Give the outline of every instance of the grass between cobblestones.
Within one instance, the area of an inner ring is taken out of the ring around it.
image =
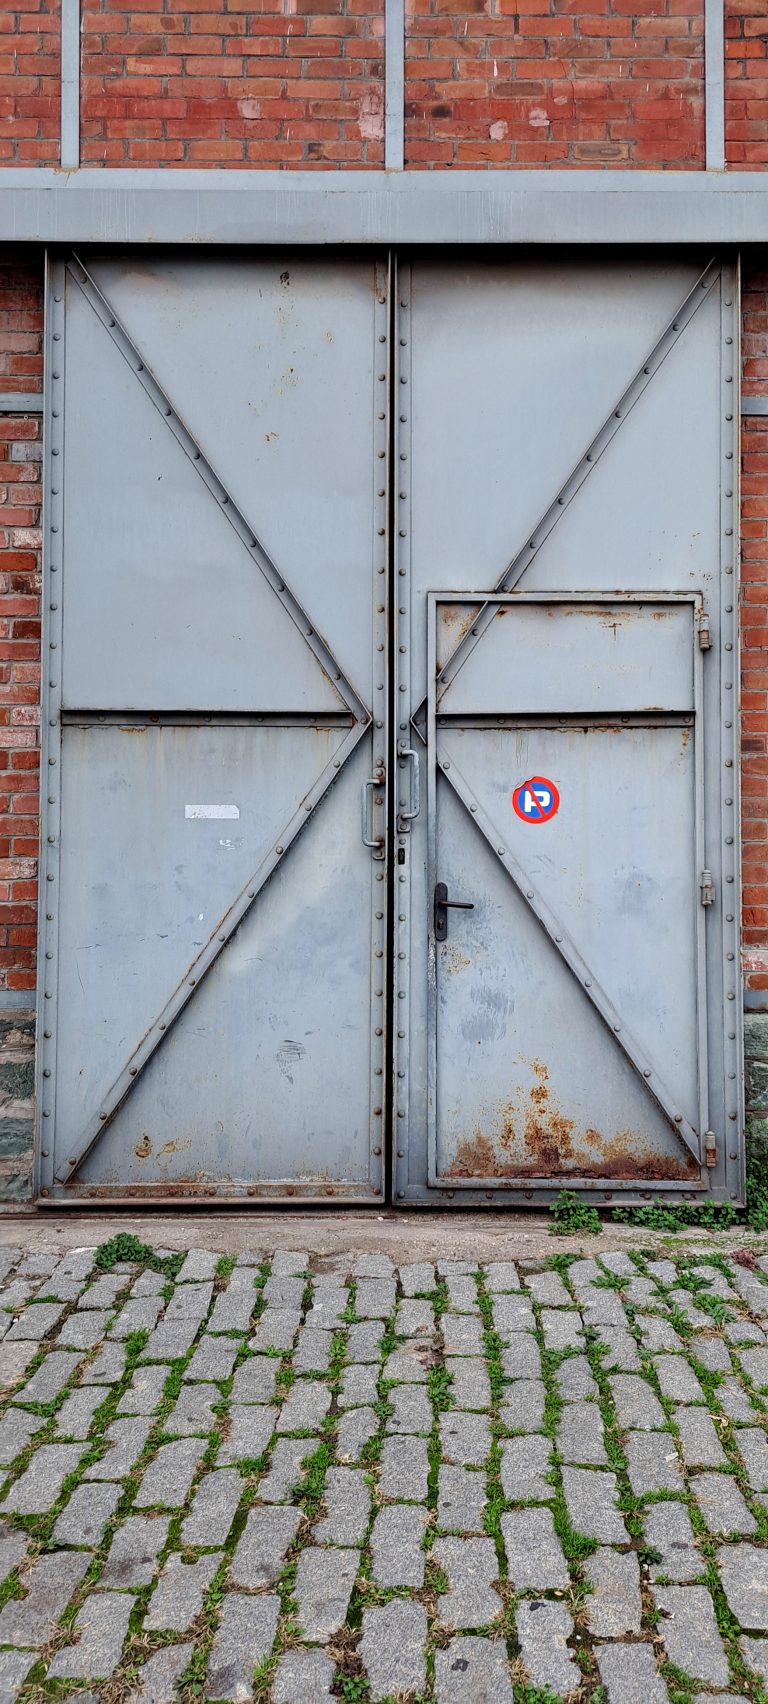
[[[85,1566],[66,1603],[53,1600],[27,1647],[28,1669],[7,1691],[25,1704],[95,1693],[104,1704],[141,1704],[146,1663],[183,1646],[174,1685],[180,1704],[217,1697],[210,1677],[223,1659],[230,1606],[275,1606],[266,1649],[230,1653],[224,1689],[266,1704],[283,1697],[287,1666],[323,1650],[332,1697],[392,1704],[469,1704],[488,1663],[501,1704],[622,1703],[622,1684],[600,1676],[607,1649],[628,1660],[649,1652],[671,1704],[690,1704],[709,1690],[768,1704],[768,1464],[768,1261],[679,1251],[665,1268],[654,1249],[592,1262],[566,1255],[504,1272],[442,1261],[425,1283],[370,1257],[335,1264],[341,1295],[318,1322],[334,1273],[315,1270],[307,1257],[222,1257],[168,1255],[123,1234],[76,1264],[19,1257],[7,1265],[0,1294],[1,1427],[33,1414],[42,1426],[6,1460],[0,1511],[0,1616],[35,1588],[35,1567],[46,1557],[80,1555]],[[113,1448],[109,1433],[139,1372],[155,1364],[166,1370],[143,1443],[118,1480],[117,1505],[79,1549],[55,1537],[55,1524],[96,1464],[106,1471]],[[94,1647],[80,1677],[58,1678],[49,1671],[61,1653],[89,1652],[88,1611],[109,1590],[117,1607],[120,1587],[103,1575],[115,1539],[137,1513],[146,1523],[169,1522],[148,1581],[129,1587],[130,1617],[121,1650]],[[205,1389],[212,1418],[199,1427],[193,1478],[169,1486],[169,1502],[143,1506],[139,1491],[159,1452],[180,1438],[172,1416],[183,1393]],[[376,1572],[376,1517],[416,1489],[425,1518],[421,1585]],[[51,1400],[24,1399],[31,1380],[58,1348],[63,1328],[88,1319],[88,1291],[111,1276],[99,1341],[89,1344]],[[231,1573],[251,1517],[291,1504],[301,1516],[292,1540],[251,1586]],[[189,1544],[182,1527],[197,1496],[223,1464],[239,1473],[241,1492],[225,1533],[211,1532],[211,1544]],[[569,1584],[552,1586],[510,1548],[506,1519],[548,1513]],[[218,1560],[200,1601],[157,1629],[144,1623],[174,1557],[192,1566],[207,1556]],[[58,1432],[58,1417],[72,1392],[82,1390],[105,1342],[123,1346],[125,1366],[103,1391],[84,1439]],[[178,1303],[200,1304],[182,1353],[152,1347],[153,1325],[130,1330],[144,1272],[159,1278],[159,1327]],[[480,1532],[439,1525],[447,1450],[465,1492],[482,1480],[486,1502]],[[652,1544],[647,1529],[653,1510],[674,1505],[688,1513],[695,1561],[676,1587],[675,1555]],[[13,1504],[32,1485],[39,1449],[69,1444],[80,1448],[74,1470],[52,1478],[46,1506],[25,1513]],[[332,1544],[320,1533],[339,1489],[363,1482],[370,1497],[368,1517]],[[507,1447],[526,1437],[550,1441],[544,1484],[512,1478],[515,1496],[505,1495]],[[661,1439],[680,1476],[659,1488],[639,1489],[631,1453],[636,1440]],[[568,1486],[574,1470],[622,1523],[608,1541],[583,1528]],[[739,1492],[752,1532],[714,1530],[702,1473]],[[579,1416],[597,1413],[604,1458],[599,1464],[566,1424],[573,1399],[569,1371],[585,1382]],[[286,1434],[263,1425],[312,1389],[327,1393],[327,1412]],[[472,1557],[487,1557],[491,1546],[494,1597],[473,1625],[459,1607],[472,1601]],[[483,1409],[460,1407],[453,1367],[484,1365],[491,1397]],[[399,1432],[394,1394],[404,1388],[427,1394],[430,1430]],[[63,1310],[23,1370],[14,1359],[41,1304],[63,1300]],[[196,1352],[215,1343],[233,1345],[234,1359],[226,1378],[186,1378]],[[250,1364],[275,1379],[272,1397],[239,1405],[238,1431],[232,1413],[239,1373]],[[387,1463],[395,1441],[405,1439],[404,1469],[425,1449],[425,1478],[398,1486]],[[610,1557],[634,1559],[638,1611],[610,1584]],[[444,1425],[454,1417],[481,1420],[488,1440],[484,1463],[475,1459],[472,1426],[449,1447]],[[250,1302],[242,1328],[221,1328],[211,1316],[220,1297],[235,1299],[240,1288]],[[693,1413],[713,1420],[712,1464],[697,1459],[687,1419]],[[699,1381],[685,1402],[665,1393],[664,1375],[681,1361]],[[427,1618],[416,1642],[411,1619],[392,1640],[387,1616],[411,1607]],[[345,1375],[373,1366],[370,1399],[348,1398]],[[320,1547],[325,1561],[321,1602],[303,1566]],[[559,1636],[537,1638],[531,1607],[558,1617]],[[696,1638],[697,1587],[707,1595],[709,1644]],[[621,1422],[622,1403],[638,1402],[644,1390],[652,1418]],[[727,1558],[744,1559],[742,1596],[722,1567]],[[435,1548],[447,1531],[459,1539],[447,1569]],[[0,1621],[0,1669],[18,1651]],[[340,1586],[338,1568],[351,1550],[355,1562],[351,1586]],[[418,1302],[425,1322],[408,1331],[401,1324]],[[675,1616],[665,1613],[664,1590],[677,1591]],[[759,1459],[744,1444],[753,1435],[766,1451]],[[295,1448],[296,1468],[286,1468],[284,1443]],[[675,1333],[658,1349],[651,1330]],[[355,1416],[367,1426],[348,1444]],[[510,1299],[524,1309],[510,1325]]]

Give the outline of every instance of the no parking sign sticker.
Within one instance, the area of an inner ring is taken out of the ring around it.
[[[542,776],[534,775],[519,785],[512,794],[512,803],[515,813],[520,820],[529,824],[540,824],[551,820],[559,810],[560,802],[559,791],[552,781]]]

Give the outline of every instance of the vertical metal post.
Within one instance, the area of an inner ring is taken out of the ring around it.
[[[61,106],[60,129],[60,166],[65,169],[78,169],[80,161],[80,0],[61,0]]]
[[[405,39],[405,13],[404,0],[385,0],[385,170],[402,171],[404,164]]]
[[[723,171],[725,167],[725,58],[724,35],[724,0],[705,0],[705,168],[710,171]]]

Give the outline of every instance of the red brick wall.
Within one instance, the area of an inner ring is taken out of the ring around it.
[[[406,163],[412,167],[592,167],[701,168],[704,161],[703,0],[653,0],[643,7],[635,0],[420,0],[409,0],[406,96]]]
[[[242,0],[83,0],[82,103],[82,163],[115,166],[164,165],[198,167],[375,167],[383,164],[383,0]]]
[[[742,423],[742,713],[743,921],[745,985],[754,991],[768,990],[768,416],[746,416]],[[768,395],[768,273],[746,272],[743,281],[743,391],[745,396]]]
[[[36,922],[39,784],[40,590],[41,415],[5,414],[0,415],[0,988],[34,989]],[[42,384],[42,277],[37,267],[0,260],[0,391],[38,391]]]
[[[60,83],[60,43],[59,0],[13,0],[13,8],[0,8],[0,165],[56,165],[59,159]]]
[[[765,0],[726,0],[726,160],[730,166],[743,170],[761,170],[768,166],[768,11]]]

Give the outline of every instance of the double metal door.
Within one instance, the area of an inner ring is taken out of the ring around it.
[[[229,259],[74,257],[51,264],[48,320],[46,738],[39,1111],[41,1198],[154,1195],[464,1202],[547,1198],[565,1182],[602,1195],[667,1190],[740,1194],[735,558],[736,277],[718,261],[465,261],[301,255]]]

